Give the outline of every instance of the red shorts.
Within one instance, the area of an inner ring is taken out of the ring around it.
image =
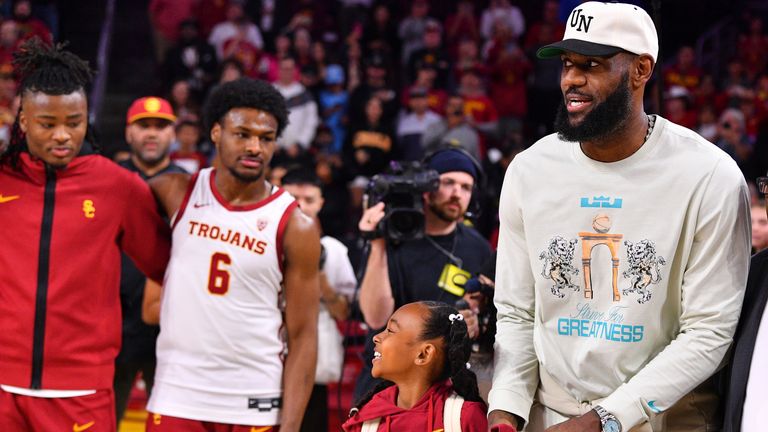
[[[27,396],[10,393],[0,389],[0,431],[15,431],[22,432],[31,431],[116,432],[116,426],[114,398],[112,389],[99,390],[93,394],[85,396],[64,398],[47,398]]]
[[[146,432],[279,432],[279,426],[255,426],[237,425],[213,422],[186,419],[163,415],[150,413],[149,411],[146,424]]]

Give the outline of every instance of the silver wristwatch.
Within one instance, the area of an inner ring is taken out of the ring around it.
[[[602,427],[602,432],[621,432],[622,430],[621,424],[615,416],[607,411],[599,405],[595,405],[593,408],[598,415],[600,419]]]

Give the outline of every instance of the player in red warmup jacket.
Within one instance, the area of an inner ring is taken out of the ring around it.
[[[88,135],[88,111],[86,89],[92,74],[86,62],[58,46],[48,46],[35,39],[23,45],[14,62],[21,75],[21,106],[8,150],[0,158],[0,223],[4,234],[0,254],[0,371],[0,431],[112,431],[116,430],[112,386],[114,361],[120,347],[121,324],[119,290],[121,251],[125,251],[148,277],[161,282],[169,256],[170,231],[159,215],[149,187],[135,174],[121,168],[108,159],[93,153],[96,146]]]

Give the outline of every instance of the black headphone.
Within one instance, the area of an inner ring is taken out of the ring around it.
[[[423,167],[429,167],[430,161],[437,155],[441,153],[451,151],[460,153],[470,161],[474,167],[477,174],[474,182],[471,199],[465,215],[469,218],[474,218],[478,217],[482,209],[481,196],[481,192],[485,190],[486,176],[481,164],[474,156],[465,149],[456,145],[448,145],[426,155],[422,160]]]

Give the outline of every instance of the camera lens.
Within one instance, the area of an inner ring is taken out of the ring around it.
[[[424,215],[419,211],[408,209],[399,209],[391,214],[387,223],[387,228],[391,238],[399,240],[406,240],[419,238],[423,232],[424,224]]]

